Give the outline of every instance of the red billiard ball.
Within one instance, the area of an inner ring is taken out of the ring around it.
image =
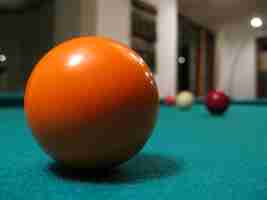
[[[213,115],[220,115],[224,113],[228,108],[230,103],[230,99],[224,92],[220,91],[218,91],[214,90],[209,92],[205,99],[205,104],[209,112]]]
[[[159,107],[159,100],[157,87],[152,74],[142,58],[137,53],[125,46],[112,40],[100,37],[80,37],[63,43],[48,52],[35,67],[27,83],[25,94],[25,108],[27,120],[34,136],[40,145],[51,157],[63,164],[72,168],[82,168],[97,169],[114,167],[128,160],[141,150],[150,136],[155,123]]]
[[[174,96],[166,96],[164,99],[164,104],[168,106],[172,106],[176,105],[176,97]]]

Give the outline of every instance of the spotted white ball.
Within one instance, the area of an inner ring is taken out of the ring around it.
[[[179,93],[176,98],[176,103],[179,108],[183,109],[187,109],[191,108],[194,102],[194,96],[191,92],[187,91],[183,91]]]

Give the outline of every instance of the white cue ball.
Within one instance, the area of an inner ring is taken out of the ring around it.
[[[191,108],[194,102],[194,96],[191,92],[187,91],[183,91],[179,93],[176,98],[176,103],[179,108],[183,109],[187,109]]]

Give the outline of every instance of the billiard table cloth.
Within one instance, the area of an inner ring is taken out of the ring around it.
[[[162,200],[193,199],[216,200],[267,200],[267,106],[255,104],[234,104],[225,115],[218,117],[210,116],[202,104],[195,104],[190,111],[180,111],[175,107],[161,106],[157,123],[152,136],[143,150],[134,158],[117,169],[106,172],[78,171],[68,170],[58,165],[46,155],[42,151],[33,138],[27,124],[22,105],[23,100],[5,96],[0,103],[0,151],[0,199],[7,200],[24,200],[28,199],[43,200],[86,200],[90,199],[99,200],[141,200],[145,199]]]

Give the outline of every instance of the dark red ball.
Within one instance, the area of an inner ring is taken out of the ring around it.
[[[176,98],[173,96],[166,96],[164,99],[164,104],[168,106],[172,106],[176,105]]]
[[[230,99],[224,92],[220,91],[219,91],[213,90],[215,91],[210,91],[206,97],[205,102],[205,104],[209,112],[213,115],[222,115],[228,108],[230,103]]]

